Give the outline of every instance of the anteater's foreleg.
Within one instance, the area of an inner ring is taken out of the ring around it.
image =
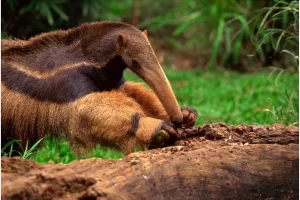
[[[147,88],[142,84],[141,83],[129,82],[124,83],[120,89],[120,90],[128,96],[134,99],[142,108],[142,109],[146,116],[164,120],[168,120],[169,118],[164,108],[158,98],[152,90]]]

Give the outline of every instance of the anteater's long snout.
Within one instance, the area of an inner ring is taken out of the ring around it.
[[[152,89],[155,93],[164,107],[170,118],[173,123],[177,125],[181,125],[183,122],[183,116],[174,93],[168,79],[167,78],[161,66],[158,63],[158,66],[154,68],[155,67],[147,68],[151,70],[146,72],[143,78],[146,82]]]

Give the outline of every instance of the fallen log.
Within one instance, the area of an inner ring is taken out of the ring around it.
[[[299,136],[299,127],[288,127],[280,125],[266,126],[255,126],[243,125],[226,127],[223,123],[214,125],[205,125],[184,130],[180,130],[178,141],[173,146],[142,152],[133,153],[119,160],[105,160],[97,158],[75,161],[69,164],[37,164],[30,160],[23,160],[19,158],[10,158],[3,157],[1,161],[2,165],[2,199],[133,199],[299,199],[299,146],[298,142]]]

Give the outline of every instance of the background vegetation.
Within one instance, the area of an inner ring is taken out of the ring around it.
[[[295,0],[261,0],[257,1],[249,0],[229,0],[225,1],[213,0],[160,0],[154,2],[150,0],[112,0],[108,1],[100,0],[85,0],[81,1],[59,0],[6,0],[3,4],[3,11],[1,20],[3,36],[23,37],[27,38],[39,33],[52,30],[69,28],[84,22],[104,20],[123,21],[147,29],[155,42],[158,46],[173,54],[178,53],[194,61],[189,68],[213,68],[217,65],[242,71],[254,71],[257,67],[274,65],[278,67],[298,70],[298,48],[299,2]]]
[[[197,124],[223,122],[229,124],[263,124],[282,123],[288,125],[298,125],[299,117],[299,55],[299,2],[295,0],[262,0],[258,1],[248,0],[229,0],[225,1],[215,0],[161,0],[157,1],[145,0],[85,0],[81,1],[59,0],[7,0],[2,2],[1,33],[2,37],[10,37],[27,38],[42,32],[73,27],[81,23],[102,20],[123,21],[134,25],[141,29],[147,29],[152,43],[159,59],[162,63],[171,82],[180,104],[195,107],[199,113]],[[32,158],[39,162],[70,162],[76,158],[65,140],[56,141],[51,138],[44,138],[42,146],[35,152],[37,145],[33,147],[24,147],[19,154],[25,158]],[[119,158],[123,157],[121,153],[97,147],[95,151],[85,157]],[[12,153],[14,145],[18,145],[18,141],[13,140],[7,145],[2,148],[1,154],[9,156],[4,150]],[[126,72],[127,79],[141,81],[129,72]]]

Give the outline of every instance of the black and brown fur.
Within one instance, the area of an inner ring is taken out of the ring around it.
[[[163,129],[169,134],[177,135],[171,122],[193,126],[197,114],[191,109],[180,109],[170,85],[163,72],[157,60],[145,33],[125,23],[107,22],[96,22],[82,25],[78,27],[64,31],[56,31],[39,35],[28,40],[2,40],[1,82],[2,108],[2,144],[9,138],[19,139],[25,142],[33,143],[46,134],[53,134],[57,136],[62,133],[70,142],[74,150],[79,154],[83,153],[99,144],[118,148],[127,153],[132,152],[135,145],[148,145],[155,140],[155,136]],[[141,84],[124,81],[123,72],[127,67],[144,79],[154,91],[147,89]]]

